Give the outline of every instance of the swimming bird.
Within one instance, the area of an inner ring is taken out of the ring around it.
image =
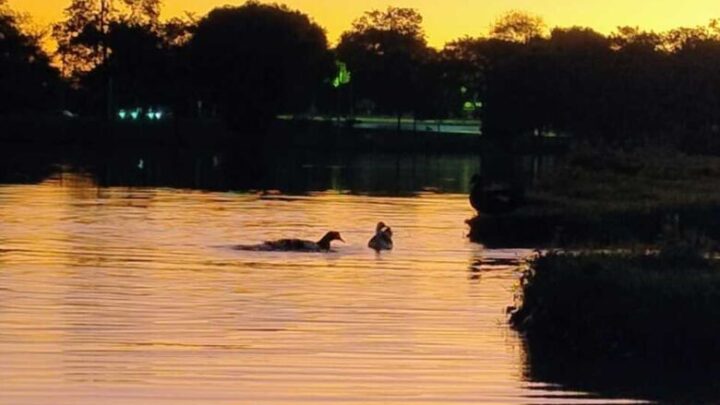
[[[257,245],[240,245],[235,248],[239,250],[262,251],[286,251],[309,252],[326,252],[331,250],[331,242],[336,240],[344,242],[339,232],[331,231],[325,234],[319,241],[315,242],[309,240],[295,239],[283,239],[272,241],[267,241]]]
[[[390,227],[384,224],[383,222],[379,222],[376,227],[376,232],[374,236],[370,239],[367,246],[377,251],[386,250],[391,250],[393,247],[392,235],[392,231]]]
[[[471,180],[472,187],[469,198],[470,203],[475,210],[484,214],[502,214],[510,212],[516,209],[524,203],[524,190],[519,186],[504,182],[492,182],[488,183],[481,175],[475,174]]]

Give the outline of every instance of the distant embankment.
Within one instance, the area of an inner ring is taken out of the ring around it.
[[[579,147],[569,153],[550,171],[542,174],[526,192],[525,203],[513,211],[497,215],[480,214],[469,220],[471,240],[493,247],[591,247],[606,248],[656,245],[658,240],[676,234],[685,234],[696,239],[708,239],[720,243],[720,192],[717,185],[720,180],[720,157],[688,155],[669,149],[643,149],[627,151],[585,147]]]
[[[178,119],[150,122],[117,121],[107,122],[93,118],[68,118],[60,116],[18,117],[0,117],[0,143],[20,143],[45,145],[112,146],[151,146],[210,147],[219,146],[251,149],[267,147],[275,149],[304,148],[308,149],[405,152],[453,152],[466,153],[478,150],[490,140],[476,133],[451,133],[421,130],[403,127],[400,131],[383,127],[366,127],[352,128],[327,121],[301,120],[276,120],[267,130],[230,130],[217,120]],[[540,148],[551,149],[564,142],[558,139],[539,138],[515,142],[517,149],[536,151]]]
[[[170,119],[160,122],[107,122],[94,118],[70,118],[59,116],[41,116],[0,117],[0,125],[3,129],[0,133],[0,143],[29,143],[41,145],[86,145],[145,144],[152,145],[165,144],[169,145],[184,144],[198,145],[232,139],[233,134],[218,123],[213,121]]]

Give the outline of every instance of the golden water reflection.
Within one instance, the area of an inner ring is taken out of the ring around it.
[[[604,402],[608,401],[525,381],[522,343],[505,324],[504,308],[511,303],[518,274],[515,265],[495,265],[477,270],[477,263],[489,257],[499,263],[523,258],[529,251],[487,251],[466,241],[463,221],[472,214],[464,196],[427,194],[414,198],[352,196],[334,192],[301,197],[205,192],[152,188],[97,188],[88,176],[65,173],[38,185],[0,186],[0,360],[0,404],[238,404],[314,404],[321,403],[398,404]],[[289,236],[317,238],[330,229],[341,231],[348,243],[327,254],[234,251],[230,245]],[[394,227],[396,250],[378,256],[364,246],[379,219]]]

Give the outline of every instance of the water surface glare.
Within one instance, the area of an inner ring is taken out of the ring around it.
[[[238,404],[350,404],[607,403],[608,399],[528,381],[521,338],[506,326],[504,308],[512,302],[519,273],[516,265],[483,265],[484,260],[521,259],[531,252],[518,250],[487,250],[466,241],[464,220],[473,214],[464,195],[421,194],[413,199],[325,193],[301,197],[206,192],[157,188],[99,188],[86,176],[65,174],[36,185],[0,185],[0,404]],[[289,236],[317,239],[328,230],[339,230],[348,243],[336,245],[336,251],[328,254],[235,251],[230,246]],[[365,245],[379,219],[393,226],[396,250],[378,256]]]

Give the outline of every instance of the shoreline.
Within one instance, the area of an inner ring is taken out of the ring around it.
[[[11,144],[102,146],[132,145],[137,146],[196,147],[230,147],[238,149],[257,150],[265,148],[282,149],[352,150],[357,151],[450,153],[473,153],[489,147],[495,147],[496,141],[475,133],[463,133],[428,131],[398,130],[381,127],[372,128],[339,126],[334,121],[300,120],[275,120],[267,130],[256,130],[232,131],[216,120],[188,119],[169,119],[159,122],[103,121],[99,119],[81,118],[16,116],[12,117],[0,117],[0,123],[5,129],[0,135],[0,143]],[[524,137],[502,147],[517,153],[532,153],[553,154],[566,149],[567,142],[565,138]]]
[[[652,246],[668,234],[720,241],[720,191],[716,186],[720,181],[720,157],[687,155],[673,151],[659,151],[622,152],[606,151],[572,152],[552,171],[543,175],[534,186],[528,189],[526,203],[514,211],[498,215],[484,215],[480,213],[466,222],[471,226],[469,236],[472,241],[495,247],[572,248],[595,248],[643,245]]]

